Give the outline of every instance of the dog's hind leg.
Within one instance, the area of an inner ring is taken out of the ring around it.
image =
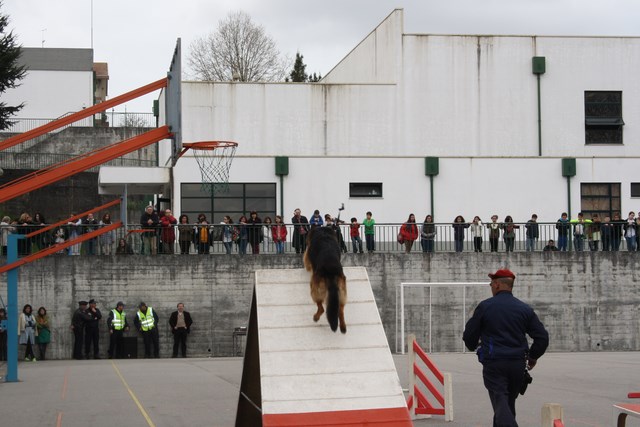
[[[344,317],[344,304],[340,304],[339,309],[339,326],[340,330],[343,334],[347,332],[347,328],[346,323]]]
[[[312,275],[310,284],[311,290],[311,295],[312,299],[317,305],[317,312],[314,314],[313,319],[316,323],[318,321],[324,312],[323,303],[326,297],[326,288],[324,285],[323,279],[315,275]]]
[[[313,319],[316,323],[318,321],[324,312],[324,310],[322,302],[317,302],[317,312],[314,314]]]

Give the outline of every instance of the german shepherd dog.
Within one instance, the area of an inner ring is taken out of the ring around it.
[[[339,323],[341,333],[346,333],[347,328],[344,318],[344,307],[347,301],[346,279],[340,259],[341,253],[336,233],[329,227],[314,227],[307,235],[307,245],[303,259],[306,270],[312,273],[310,284],[310,291],[312,299],[317,305],[317,311],[312,318],[316,323],[324,312],[323,303],[326,303],[327,319],[332,331],[336,331]]]

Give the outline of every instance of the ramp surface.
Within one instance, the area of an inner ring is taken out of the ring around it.
[[[311,319],[317,308],[311,299],[309,284],[310,274],[304,270],[256,270],[255,302],[258,331],[263,426],[317,426],[341,425],[410,426],[411,424],[404,397],[368,277],[366,268],[346,268],[348,302],[345,308],[346,334],[331,331],[325,315],[316,323]]]

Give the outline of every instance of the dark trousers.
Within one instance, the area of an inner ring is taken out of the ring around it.
[[[482,252],[482,248],[483,238],[481,237],[474,237],[474,252]]]
[[[375,250],[375,241],[374,237],[376,237],[372,234],[365,234],[366,246],[368,252],[376,251]]]
[[[7,331],[0,333],[0,361],[6,361],[7,359]]]
[[[525,359],[520,360],[498,360],[485,362],[483,365],[483,376],[484,384],[489,394],[494,413],[493,424],[494,427],[518,427],[516,420],[516,415],[515,402],[524,378],[525,366]]]
[[[25,359],[34,359],[35,357],[35,355],[33,349],[34,344],[31,343],[31,341],[27,341],[27,342],[25,350]]]
[[[142,331],[142,335],[144,344],[145,354],[145,358],[152,358],[152,345],[153,347],[153,357],[159,358],[159,336],[157,328],[154,328],[148,331]]]
[[[94,358],[99,358],[99,328],[95,327],[85,327],[84,348],[86,358],[89,358],[92,343],[93,345],[93,352]]]
[[[83,340],[84,332],[82,327],[74,326],[74,336],[73,359],[79,360],[83,359]]]
[[[174,339],[173,352],[172,356],[177,357],[179,348],[183,357],[186,357],[186,352],[187,328],[179,328],[174,331]]]
[[[498,244],[499,238],[497,237],[491,237],[489,238],[490,244],[490,248],[491,252],[498,252]]]
[[[119,358],[124,348],[124,343],[123,336],[124,330],[116,330],[114,329],[110,336],[109,348],[108,352],[109,358]]]
[[[189,241],[179,241],[180,248],[181,252],[181,254],[189,254],[190,246],[191,242]]]
[[[48,343],[38,343],[39,352],[40,356],[40,360],[45,360],[46,358],[46,348],[47,350]]]

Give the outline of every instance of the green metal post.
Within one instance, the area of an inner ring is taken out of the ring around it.
[[[284,194],[283,181],[284,183],[283,176],[285,175],[280,175],[280,191],[281,195],[280,200],[280,210],[283,221],[284,223]]]
[[[570,181],[571,177],[567,175],[567,187],[568,207],[567,212],[569,220],[571,220],[572,216],[571,209],[571,190]],[[572,249],[572,240],[571,236],[574,234],[571,231],[571,227],[570,225],[569,235],[567,236],[568,244],[568,250],[571,251]]]
[[[432,175],[430,175],[430,198],[431,210],[430,210],[432,217],[434,217],[435,219],[434,202],[434,176]]]
[[[538,155],[542,157],[542,147],[541,124],[541,89],[540,74],[537,74],[537,91],[538,113],[538,147],[539,151]]]

